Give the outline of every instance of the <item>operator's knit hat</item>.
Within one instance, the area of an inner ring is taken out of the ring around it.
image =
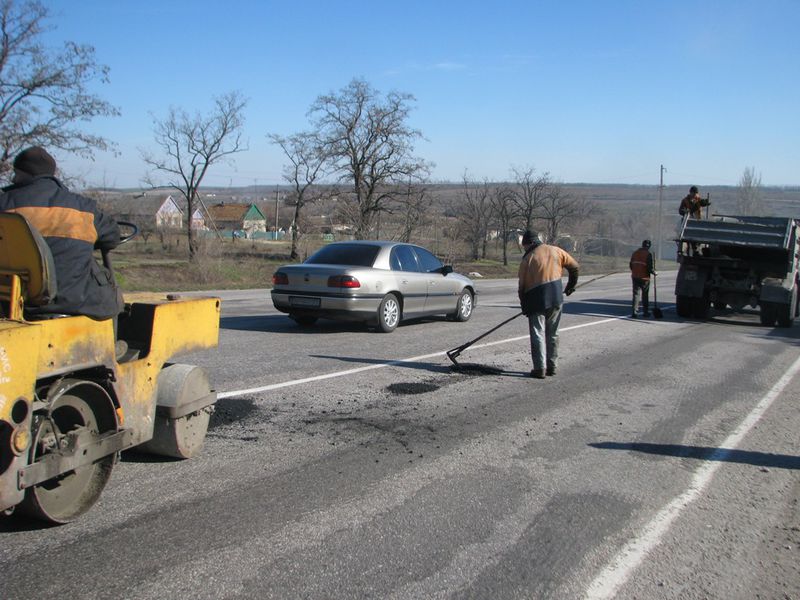
[[[537,231],[531,230],[527,230],[523,233],[522,240],[522,244],[541,244],[542,240],[541,236]]]
[[[22,171],[32,176],[47,175],[55,175],[56,163],[53,157],[44,149],[38,146],[33,146],[22,151],[18,154],[13,163],[13,168],[17,170]]]

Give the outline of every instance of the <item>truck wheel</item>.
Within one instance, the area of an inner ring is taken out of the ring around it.
[[[112,453],[91,464],[83,466],[26,489],[25,498],[18,508],[19,512],[37,519],[57,524],[68,523],[80,517],[97,501],[109,479],[116,460],[116,453]],[[36,416],[33,427],[34,436],[31,451],[31,463],[58,452],[59,448],[68,444],[68,436],[86,431],[96,438],[113,427],[100,409],[102,402],[111,403],[104,391],[97,388],[79,386],[55,399],[49,409],[49,416]]]
[[[692,298],[684,295],[676,295],[676,311],[678,315],[683,318],[688,318],[692,316]]]
[[[698,298],[693,298],[692,313],[695,318],[702,320],[704,320],[708,318],[710,307],[710,302],[706,296]]]
[[[779,305],[777,309],[777,325],[782,328],[787,328],[792,326],[794,318],[791,314],[794,312],[791,306],[787,304],[788,305]]]
[[[771,303],[763,302],[760,306],[760,311],[759,315],[760,321],[762,325],[770,327],[774,325],[777,318],[777,310],[775,306]]]

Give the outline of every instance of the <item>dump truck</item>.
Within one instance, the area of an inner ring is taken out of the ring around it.
[[[116,336],[112,319],[94,320],[85,316],[57,315],[32,315],[28,308],[45,306],[56,294],[57,287],[52,256],[44,239],[20,214],[2,213],[0,217],[0,513],[28,516],[55,524],[71,522],[86,512],[100,496],[122,451],[133,449],[162,456],[188,458],[200,452],[217,396],[203,368],[171,362],[177,354],[212,348],[218,343],[220,299],[151,294],[125,296],[125,311],[119,315]]]
[[[800,255],[800,220],[791,218],[722,215],[715,215],[709,219],[683,218],[677,239],[679,268],[675,288],[677,314],[681,317],[707,319],[711,309],[740,311],[746,307],[758,308],[761,324],[769,326],[790,327],[799,313],[798,300],[798,262]]]

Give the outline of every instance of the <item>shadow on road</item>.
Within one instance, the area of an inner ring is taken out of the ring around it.
[[[657,455],[712,461],[730,462],[765,467],[789,469],[800,469],[800,457],[789,455],[713,447],[680,445],[675,444],[633,443],[607,442],[588,444],[592,447],[607,450],[625,450]]]
[[[297,334],[319,334],[349,332],[366,332],[364,323],[327,320],[322,319],[313,325],[307,326],[300,325],[285,315],[252,315],[250,316],[243,316],[221,317],[220,322],[220,328],[229,330]]]
[[[503,370],[502,368],[474,363],[460,362],[457,367],[451,363],[444,365],[427,362],[381,359],[327,355],[308,355],[312,358],[331,359],[349,363],[362,364],[391,364],[392,366],[426,371],[434,373],[445,374],[453,373],[467,375],[492,375],[512,377],[529,377],[529,372]]]
[[[374,327],[370,327],[367,323],[355,321],[343,321],[321,318],[312,325],[300,325],[287,316],[282,315],[257,315],[222,317],[220,321],[220,328],[229,330],[297,334],[328,334],[345,332],[366,333],[374,333]],[[446,317],[429,316],[416,319],[409,319],[400,323],[397,328],[411,327],[432,322],[446,322]]]

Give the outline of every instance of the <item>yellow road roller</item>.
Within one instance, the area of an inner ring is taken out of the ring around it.
[[[113,320],[98,321],[84,316],[52,315],[31,317],[25,308],[45,306],[52,298],[57,285],[49,248],[37,231],[19,213],[0,214],[0,511],[5,514],[22,514],[53,523],[68,523],[86,512],[100,496],[122,451],[132,448],[159,455],[186,459],[200,452],[217,397],[203,368],[172,362],[176,355],[215,347],[219,339],[220,299],[151,294],[126,295],[124,312],[118,316],[116,334]]]

